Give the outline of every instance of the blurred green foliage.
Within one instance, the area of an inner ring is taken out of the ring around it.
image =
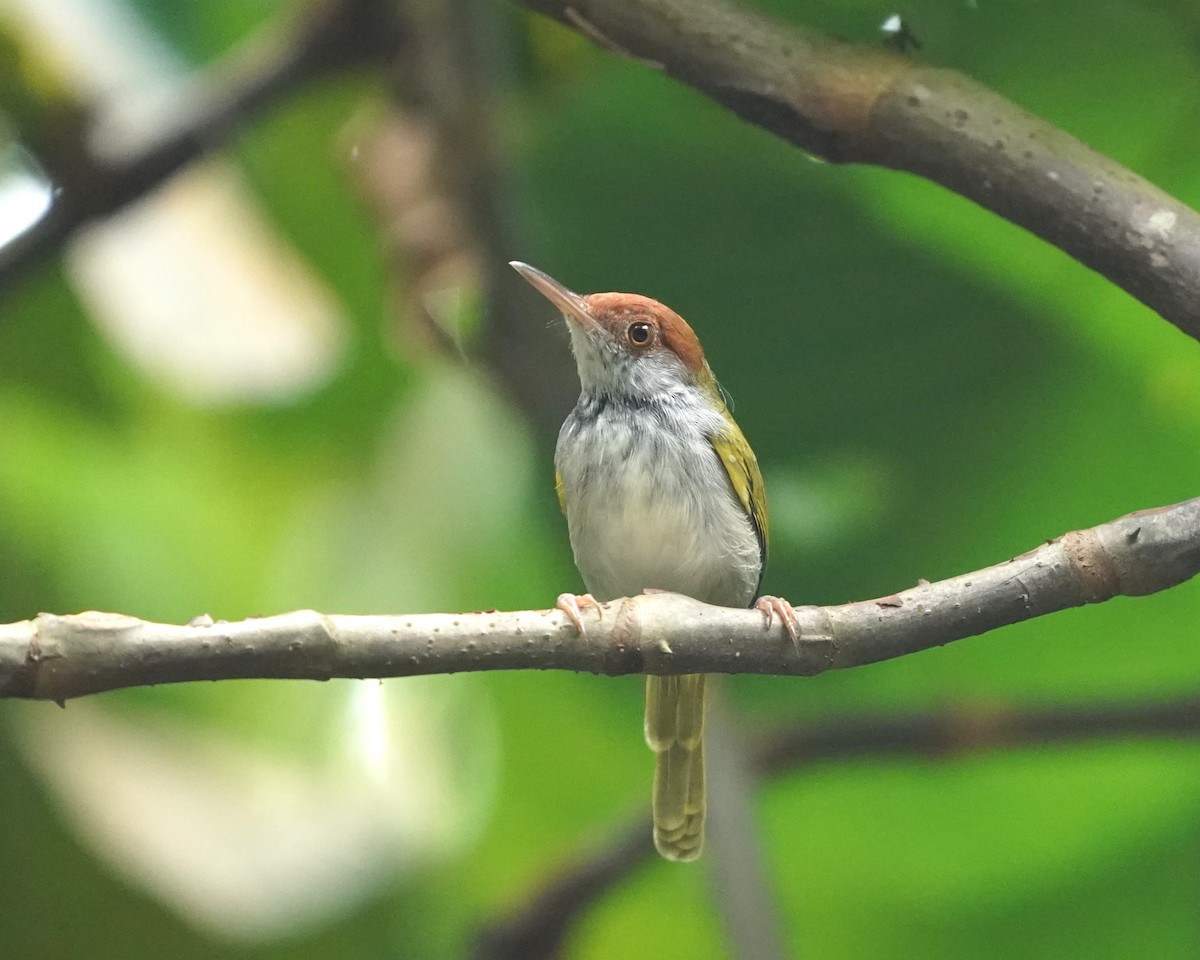
[[[1195,495],[1200,468],[1200,357],[1193,342],[1066,256],[957,197],[903,174],[819,164],[655,73],[596,50],[577,35],[512,9],[513,84],[494,104],[525,247],[511,251],[579,290],[630,289],[667,301],[694,324],[763,464],[773,507],[774,552],[765,587],[799,602],[835,602],[883,594],[1004,559],[1060,532]],[[371,209],[350,183],[349,121],[384,95],[375,78],[355,76],[311,87],[243,134],[228,152],[274,226],[334,292],[349,325],[347,350],[331,380],[284,404],[196,408],[151,381],[96,328],[62,268],[42,269],[0,300],[0,618],[94,608],[182,622],[201,612],[230,619],[297,608],[368,612],[539,607],[578,583],[551,497],[545,447],[475,370],[395,351],[387,319],[387,271]],[[770,783],[758,811],[788,945],[803,958],[1193,956],[1200,945],[1200,743],[1111,743],[939,761],[831,764]],[[559,864],[586,849],[648,797],[650,756],[640,743],[640,682],[531,672],[445,680],[477,709],[429,713],[455,754],[478,753],[457,789],[480,794],[463,807],[463,841],[408,856],[403,843],[352,903],[266,937],[231,939],[179,917],[168,894],[95,853],[87,828],[37,761],[48,704],[8,704],[0,713],[0,838],[0,918],[7,957],[444,957],[461,955],[480,920],[522,904]],[[1065,3],[914,0],[900,10],[922,42],[921,59],[964,70],[1195,205],[1200,202],[1200,13],[1182,0]],[[811,680],[736,678],[725,685],[753,726],[841,711],[1163,696],[1197,689],[1200,588],[1195,582],[1163,595],[1066,613],[897,661]],[[226,738],[324,779],[357,685],[245,684],[134,691],[102,698],[103,706],[147,729]],[[571,942],[570,957],[727,956],[704,870],[654,863],[602,899]],[[207,63],[287,6],[272,2],[138,0],[131,8],[185,59]],[[853,40],[872,42],[892,8],[856,0],[773,3],[775,13]],[[563,338],[531,296],[530,335]],[[385,696],[403,704],[412,688],[390,680]]]

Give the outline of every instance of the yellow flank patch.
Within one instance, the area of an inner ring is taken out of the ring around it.
[[[567,511],[566,495],[565,493],[563,477],[561,473],[556,470],[555,477],[555,488],[560,508],[565,515]]]
[[[709,438],[711,445],[723,464],[734,492],[749,516],[755,528],[764,560],[766,556],[769,539],[769,525],[764,486],[755,454],[735,422],[726,413],[727,429]]]

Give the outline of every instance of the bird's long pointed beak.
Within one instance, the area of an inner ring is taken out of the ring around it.
[[[567,288],[540,270],[520,261],[510,261],[510,265],[536,289],[561,311],[566,318],[574,321],[585,327],[592,327],[596,324],[589,312],[585,299]]]

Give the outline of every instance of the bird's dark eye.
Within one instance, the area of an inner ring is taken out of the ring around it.
[[[652,332],[651,324],[644,322],[634,322],[628,327],[627,336],[630,343],[639,346],[647,344],[651,340]]]

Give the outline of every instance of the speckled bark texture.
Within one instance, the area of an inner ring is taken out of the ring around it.
[[[1130,293],[1193,338],[1200,338],[1200,215],[1127,169],[963,75],[929,67],[881,47],[848,44],[722,0],[521,0],[522,4],[565,23],[606,48],[632,58],[696,88],[745,119],[830,162],[871,164],[914,173],[955,191],[1054,244]]]
[[[581,636],[559,610],[398,616],[338,616],[306,611],[231,623],[200,618],[185,626],[157,624],[118,614],[91,612],[70,616],[43,614],[33,620],[0,626],[0,697],[58,700],[129,686],[233,678],[283,678],[384,677],[506,669],[559,669],[606,674],[744,673],[806,675],[894,658],[1052,612],[1125,595],[1144,595],[1180,584],[1200,572],[1200,498],[1173,506],[1140,512],[1088,530],[1069,533],[1004,563],[883,598],[835,606],[796,608],[801,636],[794,645],[778,621],[768,627],[759,611],[713,607],[676,594],[655,594],[616,600],[587,615]]]

